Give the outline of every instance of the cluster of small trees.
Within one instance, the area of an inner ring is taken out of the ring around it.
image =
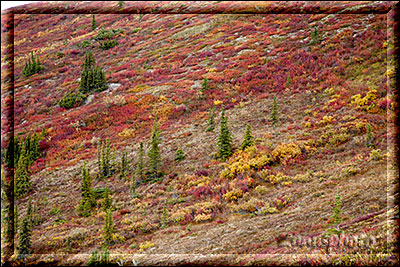
[[[98,67],[95,66],[95,60],[92,52],[85,53],[85,61],[83,65],[83,69],[81,73],[81,77],[79,91],[83,94],[89,93],[94,91],[96,92],[103,91],[106,87],[106,83],[104,71]]]
[[[14,182],[15,183],[14,192],[15,197],[19,198],[23,196],[28,193],[31,187],[29,166],[39,158],[41,153],[40,150],[39,137],[36,132],[35,134],[27,136],[24,142],[20,142],[18,139],[12,140],[7,145],[5,153],[5,165],[10,168],[15,167],[15,171]]]
[[[22,74],[26,77],[27,77],[39,72],[44,69],[39,60],[39,57],[35,58],[33,54],[33,52],[31,52],[31,56],[30,56],[25,64]]]
[[[104,71],[100,68],[95,66],[95,60],[92,52],[85,53],[85,59],[82,70],[80,84],[78,93],[74,93],[73,91],[68,92],[58,103],[60,107],[68,109],[78,106],[84,101],[89,93],[102,91],[107,88],[106,83],[105,75]]]

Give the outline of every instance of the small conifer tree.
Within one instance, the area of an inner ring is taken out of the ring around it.
[[[15,153],[15,147],[14,140],[15,139],[11,138],[6,147],[4,159],[5,165],[6,167],[10,168],[14,167],[15,159],[14,161]]]
[[[137,164],[136,165],[136,180],[134,181],[141,182],[145,180],[144,167],[144,156],[143,143],[141,142],[139,147]]]
[[[332,220],[330,224],[330,228],[327,229],[327,235],[330,236],[331,234],[335,234],[337,235],[342,233],[343,231],[339,229],[339,226],[342,221],[342,219],[341,215],[342,211],[341,209],[342,203],[341,198],[339,194],[336,194],[335,201],[335,205],[333,211],[334,214],[331,217]]]
[[[93,13],[92,17],[92,21],[91,28],[93,32],[95,30],[97,26],[96,25],[95,15]]]
[[[100,178],[107,178],[111,176],[112,172],[111,155],[111,151],[110,142],[108,138],[107,138],[105,142],[102,142],[102,140],[98,146],[98,161],[100,173]]]
[[[250,146],[254,145],[254,138],[251,134],[251,129],[249,124],[247,124],[243,142],[242,141],[241,149],[243,150]]]
[[[161,154],[160,150],[159,145],[161,141],[160,136],[160,132],[158,123],[157,119],[157,115],[156,115],[153,123],[153,127],[150,142],[150,148],[148,152],[149,162],[148,160],[149,170],[149,175],[151,179],[154,179],[159,178],[160,174],[161,174],[160,170],[161,164],[162,166]]]
[[[15,195],[17,198],[21,197],[27,193],[28,193],[31,187],[31,185],[29,169],[30,164],[29,159],[26,152],[25,153],[25,148],[23,148],[21,155],[19,159],[15,173]]]
[[[86,167],[86,161],[82,169],[82,189],[81,187],[82,194],[81,192],[82,197],[79,205],[77,211],[78,211],[78,215],[81,216],[85,217],[89,216],[92,210],[92,209],[96,204],[93,192],[92,185],[92,180]]]
[[[19,238],[17,249],[19,257],[20,258],[25,258],[26,256],[31,254],[31,223],[28,217],[29,216],[25,216],[22,221],[20,229]]]
[[[179,148],[179,149],[176,150],[175,157],[175,161],[180,162],[186,159],[186,155],[184,154],[183,150]]]
[[[120,178],[122,179],[126,179],[128,170],[128,165],[127,154],[128,153],[124,152],[122,154],[120,165]]]
[[[107,210],[112,208],[112,200],[110,194],[111,193],[109,187],[108,189],[108,185],[107,184],[104,192],[104,198],[102,204],[103,211],[105,211],[106,213]]]
[[[110,260],[110,254],[107,248],[108,247],[104,248],[104,252],[102,252],[98,253],[95,249],[92,253],[90,258],[88,262],[88,266],[105,266],[110,265],[111,261]]]
[[[223,160],[225,160],[233,154],[232,143],[232,137],[227,125],[227,118],[225,115],[225,110],[223,110],[221,115],[220,128],[220,136],[219,134],[217,145],[219,149],[218,152],[218,158],[220,158]]]
[[[277,105],[276,96],[274,96],[273,105],[272,104],[271,120],[274,126],[275,126],[276,122],[277,124],[278,118]]]
[[[102,235],[103,239],[103,243],[106,247],[110,245],[112,245],[113,241],[114,227],[112,216],[112,212],[111,209],[108,209],[106,213],[105,220],[105,224],[103,228],[103,233]]]
[[[203,81],[201,88],[202,93],[203,92],[209,89],[208,81],[206,77],[205,78],[204,76]]]
[[[215,106],[214,103],[212,108],[210,108],[209,112],[208,127],[206,131],[213,131],[215,128]]]
[[[287,77],[286,86],[290,86],[291,84],[291,78],[290,73]]]

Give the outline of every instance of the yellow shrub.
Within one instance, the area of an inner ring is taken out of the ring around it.
[[[255,188],[255,189],[258,193],[262,195],[266,193],[268,190],[269,189],[265,186],[262,186],[260,185]]]
[[[236,200],[239,198],[241,198],[243,195],[243,191],[240,189],[235,189],[235,190],[228,192],[222,196],[225,201]]]
[[[282,159],[288,159],[293,158],[297,156],[301,155],[301,150],[299,146],[297,144],[293,143],[288,143],[290,144],[281,144],[276,148],[272,151],[272,155],[277,158]]]
[[[119,133],[118,132],[118,136],[122,137],[123,138],[131,138],[135,136],[135,129],[125,128],[124,130]]]
[[[196,215],[194,219],[195,222],[202,222],[207,221],[211,219],[211,214],[208,214],[202,213],[197,215]]]
[[[148,241],[145,242],[140,244],[139,248],[139,252],[143,252],[143,251],[148,249],[154,247],[154,243],[152,243]]]

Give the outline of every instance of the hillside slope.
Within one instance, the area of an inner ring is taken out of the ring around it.
[[[96,14],[93,30],[91,14],[14,14],[14,136],[22,142],[35,133],[39,136],[40,155],[29,167],[31,183],[30,191],[15,201],[20,221],[27,213],[27,203],[30,198],[35,212],[32,233],[32,254],[27,263],[43,263],[59,265],[79,265],[87,262],[92,252],[101,248],[106,214],[101,196],[89,217],[78,216],[77,208],[81,200],[82,167],[86,166],[98,193],[107,186],[112,195],[114,232],[113,241],[108,247],[112,261],[134,259],[137,264],[228,264],[233,265],[315,263],[394,265],[398,260],[395,238],[398,225],[398,210],[393,201],[397,180],[393,146],[396,105],[387,81],[394,76],[388,51],[393,50],[385,14],[190,14],[190,4],[182,6],[187,14]],[[78,94],[86,52],[93,52],[96,65],[104,70],[107,87],[100,92],[90,92],[70,108],[60,107],[60,101],[67,93]],[[160,125],[162,178],[139,182],[134,193],[129,191],[136,175],[140,142],[144,145],[145,170],[149,170],[148,155],[155,117]],[[234,154],[225,161],[217,157],[222,110],[227,116]],[[107,139],[111,145],[111,176],[101,179],[98,161],[99,145]],[[300,240],[324,240],[327,230],[333,226],[343,231],[342,238],[355,242],[351,245],[321,244],[307,245]],[[39,60],[44,69],[27,77],[23,72],[31,51]],[[254,145],[240,150],[247,125],[251,126]],[[113,32],[114,47],[102,50],[100,35]],[[337,195],[341,200],[339,224],[332,220]],[[120,178],[123,152],[127,153],[128,165],[125,178]],[[215,130],[208,131],[210,110],[215,107]],[[167,9],[172,3],[156,3],[153,9]],[[181,162],[175,159],[178,148],[187,156]],[[2,108],[8,94],[2,88]],[[7,144],[2,141],[2,157]],[[20,235],[19,231],[14,238],[17,245]],[[274,98],[277,114],[273,116]],[[15,256],[13,263],[21,263]],[[205,3],[203,8],[213,8]],[[2,45],[2,52],[9,48]]]

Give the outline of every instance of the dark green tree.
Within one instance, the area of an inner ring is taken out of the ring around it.
[[[17,248],[18,254],[20,258],[25,258],[26,256],[31,254],[31,223],[28,217],[29,216],[25,216],[22,221],[20,229],[19,238]]]
[[[26,62],[26,63],[22,72],[22,74],[26,77],[27,77],[39,72],[44,69],[39,60],[39,58],[38,56],[36,60],[35,59],[32,51],[31,54],[31,55]]]
[[[314,27],[314,29],[312,33],[311,34],[311,39],[309,44],[311,45],[316,44],[320,42],[320,39],[317,27]]]
[[[6,167],[11,168],[15,166],[17,164],[13,164],[15,163],[14,156],[15,158],[15,145],[13,137],[8,143],[6,147],[4,159],[5,165]]]
[[[161,141],[160,136],[160,132],[158,123],[157,118],[157,114],[154,119],[152,132],[150,142],[150,148],[148,152],[149,162],[148,160],[149,170],[149,175],[151,179],[155,179],[160,177],[161,173],[160,170],[162,163],[160,150],[159,145]]]
[[[82,182],[81,191],[82,191],[81,195],[82,197],[79,205],[77,209],[79,217],[80,216],[86,217],[89,216],[93,208],[96,204],[96,203],[93,192],[92,184],[92,180],[86,167],[86,161],[82,169]]]
[[[247,124],[243,142],[242,141],[241,148],[242,150],[246,149],[246,148],[251,146],[254,145],[254,138],[251,134],[251,129],[249,124]]]
[[[215,128],[215,106],[214,103],[212,108],[210,108],[209,112],[208,125],[208,129],[207,127],[206,131],[213,131]]]
[[[225,110],[222,110],[220,125],[220,136],[219,134],[217,145],[219,149],[218,152],[218,158],[220,158],[223,160],[225,160],[233,154],[232,143],[232,137],[227,125],[227,118],[225,115]]]
[[[92,21],[91,28],[93,32],[95,30],[97,26],[96,25],[95,15],[93,13],[92,17]]]
[[[122,154],[120,165],[120,178],[122,179],[126,179],[128,170],[128,163],[127,154],[128,153],[124,152]]]
[[[104,192],[104,198],[102,204],[103,211],[105,211],[105,213],[108,209],[112,209],[112,199],[110,195],[110,192],[111,194],[109,187],[108,189],[108,185],[107,184]]]
[[[274,96],[274,98],[273,102],[271,115],[270,117],[273,124],[275,126],[278,120],[278,116],[277,105],[276,96]]]
[[[203,81],[201,88],[202,93],[203,92],[209,89],[208,81],[206,77],[205,78],[204,76]]]
[[[110,142],[108,138],[107,138],[105,142],[100,141],[100,145],[98,147],[98,155],[98,159],[100,174],[100,178],[107,178],[111,176],[113,169],[112,170],[111,157],[111,151]]]
[[[184,154],[183,150],[179,148],[179,149],[176,150],[175,155],[175,161],[180,162],[186,159],[186,155]]]
[[[113,244],[114,225],[112,217],[112,210],[110,209],[108,209],[106,213],[105,220],[105,224],[103,228],[103,234],[102,232],[103,242],[104,246],[107,247]]]
[[[23,196],[30,191],[31,185],[29,168],[30,164],[29,159],[26,152],[24,147],[22,151],[17,165],[15,173],[15,197],[19,198]]]
[[[95,66],[95,60],[92,52],[85,53],[85,59],[82,70],[80,83],[79,90],[80,93],[85,94],[95,91],[96,92],[103,91],[106,87],[106,83],[104,71],[98,67]]]
[[[145,173],[144,166],[145,168],[144,158],[144,154],[143,143],[141,142],[139,147],[137,164],[136,165],[136,181],[139,182],[143,182],[145,179]]]

